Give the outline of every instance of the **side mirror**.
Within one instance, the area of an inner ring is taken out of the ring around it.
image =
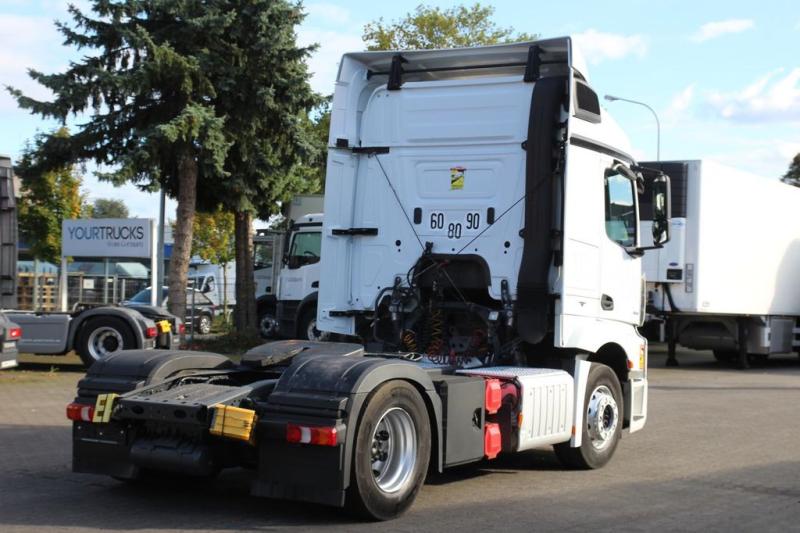
[[[653,241],[655,246],[662,246],[670,240],[670,220],[671,216],[670,187],[670,178],[666,175],[662,175],[655,177],[652,183],[652,196],[653,216],[652,229]]]

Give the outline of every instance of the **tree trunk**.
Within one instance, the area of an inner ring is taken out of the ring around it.
[[[255,335],[257,331],[257,323],[255,297],[255,288],[253,266],[252,216],[249,212],[235,212],[236,283],[236,302],[235,325],[237,331],[242,334]]]
[[[227,288],[228,284],[227,277],[227,263],[222,263],[223,287],[223,304],[222,309],[223,313],[223,317],[225,324],[228,324],[228,305]]]
[[[191,250],[196,203],[198,170],[197,164],[189,151],[184,155],[179,163],[178,174],[179,185],[174,236],[174,241],[170,263],[169,281],[168,285],[169,311],[183,320],[186,315],[186,294],[188,269],[191,256]]]

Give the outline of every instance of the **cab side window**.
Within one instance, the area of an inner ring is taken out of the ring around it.
[[[605,222],[606,232],[609,238],[624,247],[632,247],[636,245],[637,232],[635,199],[636,191],[634,182],[625,176],[611,170],[605,177]]]

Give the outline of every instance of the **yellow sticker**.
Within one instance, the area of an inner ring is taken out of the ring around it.
[[[95,423],[109,423],[113,410],[114,403],[119,394],[109,393],[107,394],[101,394],[97,396],[92,422]]]
[[[451,167],[450,170],[450,186],[451,190],[462,190],[464,187],[464,181],[466,168],[462,167]]]

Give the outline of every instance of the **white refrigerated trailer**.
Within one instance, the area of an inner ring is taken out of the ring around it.
[[[671,176],[672,202],[671,241],[661,249],[644,257],[644,270],[647,281],[651,316],[664,324],[663,332],[670,345],[669,364],[675,364],[674,349],[676,344],[692,349],[713,350],[717,360],[737,362],[743,368],[751,360],[772,354],[790,352],[798,348],[798,318],[800,314],[800,188],[731,168],[709,160],[691,160],[641,164],[648,167],[660,168]],[[647,206],[643,206],[643,219],[647,218]]]

